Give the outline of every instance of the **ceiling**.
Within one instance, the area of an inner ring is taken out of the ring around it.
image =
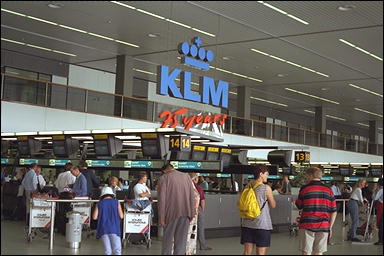
[[[342,123],[361,127],[357,123],[368,124],[368,120],[378,120],[381,128],[383,120],[383,1],[270,1],[262,3],[255,1],[173,1],[120,1],[129,7],[110,2],[87,1],[2,1],[1,24],[1,37],[76,55],[70,56],[1,40],[2,48],[66,62],[115,72],[116,56],[123,54],[132,55],[135,59],[134,68],[148,72],[135,71],[135,76],[155,81],[157,64],[163,64],[188,70],[193,69],[180,64],[176,46],[183,41],[189,41],[195,36],[201,36],[203,48],[213,50],[215,58],[210,65],[219,69],[204,71],[193,70],[194,81],[198,82],[198,75],[205,75],[229,82],[233,93],[237,86],[246,86],[252,88],[250,96],[289,105],[285,107],[253,99],[254,103],[272,108],[309,116],[314,115],[303,110],[313,111],[318,106],[324,106],[327,114],[345,119]],[[93,33],[140,46],[135,47],[89,34]],[[353,6],[349,11],[338,11],[339,6]],[[307,25],[286,15],[292,15],[306,21]],[[49,3],[59,4],[62,8],[50,8]],[[293,90],[316,96],[312,97],[291,91]],[[320,100],[320,97],[340,104]],[[241,75],[229,74],[227,70]],[[73,28],[87,32],[76,32]],[[147,34],[158,34],[152,38]],[[367,111],[371,113],[359,111],[354,108]],[[281,10],[272,9],[270,5]]]

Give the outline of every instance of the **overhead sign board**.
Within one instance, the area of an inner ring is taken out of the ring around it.
[[[304,163],[302,162],[309,163],[310,161],[310,152],[304,151],[296,151],[295,154],[295,162],[299,162]]]

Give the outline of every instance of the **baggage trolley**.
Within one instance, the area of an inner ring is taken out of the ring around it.
[[[371,203],[366,200],[366,205],[361,209],[359,218],[359,222],[363,224],[358,227],[355,234],[363,236],[363,241],[368,241],[372,239],[373,237],[373,223],[371,223],[373,219],[371,217],[374,203],[372,201]]]
[[[129,238],[131,234],[142,234],[144,238],[146,243],[146,247],[149,249],[151,246],[152,241],[151,240],[151,224],[152,220],[151,211],[151,204],[141,211],[135,208],[130,207],[129,203],[125,203],[125,208],[123,226],[123,230],[122,247],[124,248],[130,244]]]
[[[291,223],[289,227],[290,236],[298,236],[299,226],[301,211],[296,207],[295,203],[296,202],[292,200],[291,205]]]
[[[75,202],[71,203],[74,212],[75,211],[80,212],[82,216],[82,222],[83,230],[87,232],[87,238],[90,238],[92,234],[92,231],[90,226],[91,210],[91,202]],[[78,199],[87,200],[90,198],[86,197],[75,197],[74,200]]]
[[[31,242],[37,235],[37,229],[42,229],[46,230],[45,235],[49,236],[49,230],[51,223],[51,210],[52,202],[47,202],[46,199],[54,199],[56,198],[40,197],[32,197],[30,203],[29,225],[26,231],[26,241]]]
[[[188,231],[187,242],[186,255],[194,255],[196,254],[197,246],[197,223],[198,215],[195,215],[189,225]]]

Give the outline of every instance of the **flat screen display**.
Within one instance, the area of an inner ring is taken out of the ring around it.
[[[380,168],[371,168],[370,171],[371,176],[374,177],[381,177],[382,175],[382,169]]]
[[[290,175],[291,173],[291,168],[289,167],[283,167],[282,170],[282,174],[286,175]]]
[[[340,175],[343,176],[349,176],[351,172],[351,169],[350,168],[346,168],[340,167],[342,168],[339,168]]]
[[[193,152],[192,150],[192,155],[191,159],[194,160],[200,161],[201,160],[205,160],[205,158],[206,152],[204,151],[200,151],[194,150]]]
[[[65,156],[67,155],[65,141],[63,140],[61,141],[53,141],[53,151],[56,156]]]
[[[159,157],[160,153],[159,145],[158,144],[157,139],[143,139],[142,141],[141,139],[142,150],[143,156],[158,157]]]
[[[109,156],[110,154],[110,152],[108,142],[107,140],[95,140],[94,142],[94,146],[96,155],[103,156]]]
[[[368,170],[366,169],[355,169],[355,176],[360,177],[366,177],[367,175]]]
[[[18,151],[20,155],[29,155],[30,153],[30,149],[28,141],[19,141],[18,144]]]
[[[228,167],[230,164],[231,158],[231,154],[223,154],[221,155],[221,159],[223,162],[223,167]]]

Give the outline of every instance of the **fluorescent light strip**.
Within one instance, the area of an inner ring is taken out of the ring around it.
[[[303,95],[307,96],[321,100],[335,104],[339,104],[341,103],[330,100],[324,98],[309,94],[299,91],[289,88],[285,88],[285,90],[287,90]]]
[[[329,75],[325,74],[309,68],[293,62],[291,62],[287,60],[281,58],[259,50],[252,48],[250,50],[258,53],[272,58],[288,64],[298,67],[303,69],[317,74],[325,77],[329,77]]]
[[[37,132],[16,132],[16,136],[23,135],[37,135]]]
[[[52,139],[51,135],[50,137],[35,137],[35,139],[40,140],[51,140]]]
[[[267,100],[259,98],[257,98],[252,96],[249,98],[254,99],[260,101],[266,102],[271,104],[280,105],[278,106],[288,107],[288,105],[280,103],[279,103],[272,101]]]
[[[369,127],[369,125],[362,123],[356,123],[362,126]]]
[[[197,28],[195,28],[186,24],[170,19],[164,17],[147,11],[142,9],[137,8],[133,6],[127,5],[117,1],[111,1],[111,3],[117,4],[121,6],[126,7],[151,16],[168,22],[181,26],[206,35],[213,37],[217,37],[214,34],[210,33],[207,32]]]
[[[353,108],[356,110],[367,113],[373,115],[378,116],[382,118],[383,116],[379,114],[375,113],[365,110],[358,108]]]
[[[91,132],[91,130],[73,130],[69,131],[64,131],[64,134],[90,134]]]
[[[37,133],[40,135],[56,135],[63,134],[63,131],[41,131]]]
[[[369,90],[358,86],[353,84],[349,84],[349,86],[362,90],[375,95],[383,98],[383,95],[380,94]]]
[[[94,134],[98,133],[96,134],[103,133],[121,133],[122,131],[122,129],[112,129],[108,130],[92,130],[92,133]]]
[[[262,80],[255,78],[247,76],[237,73],[223,69],[211,66],[209,67],[215,69],[216,69],[216,70],[227,73],[237,76],[248,79],[253,80],[259,82],[263,82]]]
[[[228,93],[236,95],[238,94],[235,92],[231,92],[231,91]]]
[[[303,110],[308,113],[315,114],[315,112],[310,110]]]
[[[348,42],[348,41],[343,39],[339,39],[339,41],[343,42],[343,43],[348,45],[364,53],[381,61],[383,61],[383,58],[380,57],[371,53],[368,51],[357,46],[352,43]]]
[[[139,72],[148,74],[153,75],[157,75],[157,74],[147,71],[134,68],[133,69],[133,70]]]
[[[263,1],[256,1],[261,4],[262,4],[267,7],[272,9],[280,13],[289,17],[306,25],[310,24],[309,23],[297,17],[282,10],[274,6]]]
[[[67,53],[60,51],[55,50],[43,47],[30,44],[27,44],[25,43],[12,40],[3,38],[0,39],[3,41],[5,41],[18,44],[31,47],[47,51],[58,53],[71,56],[76,57],[77,55],[69,53]]]
[[[1,11],[7,12],[12,14],[21,16],[32,19],[38,21],[46,23],[57,26],[63,28],[82,33],[85,33],[89,35],[108,40],[134,47],[139,48],[140,46],[134,44],[119,40],[111,38],[101,35],[94,33],[89,32],[75,28],[49,21],[35,17],[19,13],[9,10],[1,8]],[[123,4],[116,2],[116,3],[124,6]]]
[[[13,132],[5,132],[0,134],[2,135],[0,136],[15,136],[15,133]]]
[[[346,121],[346,119],[334,116],[330,115],[324,115],[327,117],[338,120],[345,121]]]

